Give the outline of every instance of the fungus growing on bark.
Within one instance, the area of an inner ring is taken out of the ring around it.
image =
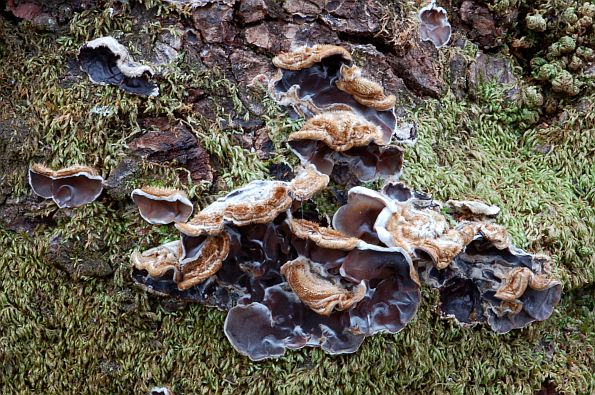
[[[182,236],[182,240],[170,242],[143,252],[134,252],[131,257],[133,267],[133,271],[146,271],[150,277],[155,278],[165,277],[170,278],[178,290],[183,291],[201,283],[216,273],[220,268],[229,251],[230,244],[228,235],[224,233],[220,235],[214,236],[192,237]],[[145,288],[154,292],[167,294],[167,290],[162,290],[151,287],[151,283],[145,284]]]
[[[448,15],[445,9],[436,5],[434,0],[432,0],[429,4],[421,9],[420,10],[418,15],[420,23],[420,38],[424,41],[431,41],[436,48],[439,48],[447,44],[451,36],[451,26],[448,20]]]
[[[294,132],[289,135],[289,145],[303,163],[312,163],[318,171],[330,175],[336,163],[347,165],[360,181],[368,181],[378,177],[399,177],[402,165],[402,149],[395,146],[387,146],[391,138],[391,134],[350,111],[332,111],[317,115],[307,121],[299,131]]]
[[[401,247],[415,262],[423,280],[440,290],[442,311],[445,316],[453,317],[463,324],[487,322],[494,331],[501,333],[524,326],[536,320],[543,320],[551,315],[560,298],[561,288],[560,282],[549,278],[547,271],[547,259],[531,255],[510,245],[506,230],[502,227],[485,221],[486,217],[494,216],[497,208],[478,202],[450,202],[452,207],[459,209],[464,208],[463,215],[455,226],[451,227],[446,219],[437,209],[443,205],[427,196],[411,190],[403,184],[386,184],[381,193],[360,187],[352,188],[349,192],[348,204],[338,209],[333,219],[333,227],[349,236],[363,238],[376,245]]]
[[[289,70],[296,71],[312,67],[317,63],[321,62],[325,59],[332,57],[337,57],[346,62],[352,62],[351,54],[345,49],[339,46],[322,44],[324,45],[315,45],[312,47],[303,47],[291,52],[282,53],[273,58],[273,64],[279,68]]]
[[[299,257],[284,264],[281,268],[281,273],[287,280],[289,286],[302,302],[318,314],[328,316],[335,309],[339,311],[348,309],[353,305],[363,299],[366,293],[366,286],[362,281],[356,286],[351,289],[341,285],[337,277],[333,278],[321,265],[303,257]]]
[[[148,222],[152,224],[168,224],[172,222],[186,222],[193,211],[193,206],[185,193],[181,191],[166,188],[145,187],[133,190],[131,194],[132,199],[139,209],[140,215]]]
[[[269,84],[269,89],[280,104],[291,107],[298,115],[308,118],[326,111],[346,110],[351,111],[368,121],[376,125],[389,137],[394,136],[398,141],[412,143],[416,138],[416,129],[410,125],[400,128],[397,124],[393,107],[396,99],[393,95],[385,96],[382,86],[362,76],[359,68],[353,66],[350,54],[344,48],[332,45],[318,45],[311,47],[303,47],[291,52],[278,54],[272,61],[280,70]]]
[[[267,272],[261,273],[259,277],[272,283],[272,277],[276,277],[275,284],[239,301],[238,305],[230,310],[225,323],[225,332],[232,345],[241,353],[255,360],[279,356],[287,349],[295,349],[307,346],[314,347],[320,346],[330,354],[354,353],[366,337],[379,332],[395,333],[400,330],[413,318],[420,300],[419,282],[410,260],[401,250],[374,246],[345,236],[334,230],[320,227],[308,221],[287,218],[283,235],[291,237],[290,253],[280,270],[281,278],[276,265],[269,267]]]
[[[450,266],[440,274],[429,267],[427,275],[430,283],[439,288],[442,312],[444,316],[454,318],[462,325],[473,325],[485,322],[497,333],[505,333],[517,328],[521,328],[535,321],[545,320],[551,315],[561,296],[561,283],[549,277],[548,270],[548,261],[546,257],[529,254],[511,245],[497,247],[480,233],[453,262]]]
[[[395,333],[404,327],[414,315],[420,300],[419,281],[411,261],[402,249],[376,246],[305,220],[294,219],[291,213],[299,208],[301,202],[326,185],[329,179],[308,165],[291,182],[263,181],[250,183],[208,206],[197,215],[202,220],[176,225],[183,232],[180,240],[132,256],[132,278],[142,287],[152,292],[230,310],[224,328],[229,340],[237,350],[255,360],[282,355],[286,349],[321,346],[327,352],[336,354],[356,351],[365,337],[380,332]],[[203,220],[216,217],[216,221]]]
[[[219,234],[227,222],[239,226],[257,223],[267,223],[272,221],[281,213],[290,208],[294,200],[300,201],[309,199],[312,195],[326,186],[329,180],[327,176],[317,171],[311,166],[307,166],[298,173],[295,179],[290,182],[261,180],[253,181],[245,186],[231,192],[224,197],[219,199],[198,213],[187,223],[179,223],[175,226],[183,233],[190,235],[197,236],[204,234]]]
[[[87,73],[91,81],[98,84],[105,84],[114,85],[128,92],[139,95],[146,96],[158,96],[159,90],[155,82],[151,80],[153,73],[152,68],[133,61],[129,54],[127,49],[122,45],[113,37],[108,36],[98,38],[86,43],[78,52],[78,59],[82,70]]]
[[[54,171],[40,164],[33,164],[29,170],[29,183],[34,193],[46,199],[53,199],[56,204],[61,208],[66,208],[77,207],[94,201],[101,193],[103,189],[103,179],[93,168],[85,166],[74,166]]]
[[[362,70],[358,67],[354,65],[352,66],[342,65],[340,69],[340,77],[336,84],[337,88],[348,93],[359,103],[367,107],[380,111],[384,111],[393,108],[396,102],[396,97],[393,95],[385,95],[383,87],[373,81],[362,76]]]

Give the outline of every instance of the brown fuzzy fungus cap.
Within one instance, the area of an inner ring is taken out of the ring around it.
[[[146,221],[152,224],[168,224],[174,222],[186,222],[193,212],[193,204],[188,198],[185,192],[168,188],[145,187],[133,190],[131,194],[131,198],[137,206],[142,217]]]
[[[311,240],[318,246],[331,249],[344,250],[348,251],[355,249],[360,242],[359,238],[349,237],[338,231],[331,228],[322,227],[318,224],[307,220],[291,218],[293,219],[288,220],[291,231],[298,238]]]
[[[188,223],[177,223],[176,227],[183,233],[192,236],[199,236],[205,234],[216,234],[221,233],[226,222],[232,223],[239,226],[243,226],[254,223],[265,223],[270,222],[282,212],[286,211],[292,204],[293,200],[290,195],[290,188],[287,183],[280,181],[262,181],[258,180],[250,183],[245,186],[231,192],[224,197],[219,199],[198,213]]]
[[[293,292],[298,296],[300,300],[318,314],[328,316],[335,309],[339,311],[348,309],[353,305],[363,299],[366,293],[366,286],[362,281],[352,289],[348,289],[339,283],[339,278],[331,279],[331,276],[319,265],[304,257],[299,257],[294,260],[286,263],[281,267],[281,272],[286,279]]]
[[[163,277],[171,271],[173,280],[179,290],[183,291],[201,283],[216,273],[220,268],[230,249],[230,241],[227,233],[218,236],[184,237],[180,240],[168,243],[148,250],[142,253],[134,252],[131,257],[133,270],[145,271],[153,278]]]
[[[347,50],[340,46],[323,44],[325,45],[315,45],[312,47],[302,47],[294,51],[282,53],[274,57],[272,61],[275,66],[279,68],[293,71],[300,70],[311,67],[315,64],[320,62],[324,59],[333,56],[339,56],[346,61],[350,62],[352,60],[351,55]]]
[[[380,111],[384,111],[393,108],[396,102],[396,97],[393,95],[385,95],[383,87],[379,84],[362,76],[362,70],[358,67],[354,65],[352,66],[342,65],[340,71],[340,78],[336,84],[337,88],[352,95],[357,102],[363,105]]]
[[[367,146],[369,143],[373,142],[379,145],[384,145],[390,143],[390,136],[385,136],[379,127],[350,111],[330,111],[315,116],[309,119],[299,130],[290,134],[288,138],[289,141],[300,140],[305,140],[320,141],[335,151],[345,151],[355,147]]]
[[[183,233],[190,236],[199,236],[205,234],[218,234],[222,232],[226,223],[238,226],[245,226],[251,224],[262,224],[271,222],[281,213],[289,209],[295,201],[299,202],[307,200],[315,193],[325,188],[329,181],[329,177],[317,171],[312,165],[303,167],[291,182],[262,180],[253,181],[245,186],[231,192],[224,197],[219,199],[198,213],[188,223],[176,223],[176,227]]]
[[[53,199],[56,204],[61,208],[68,207],[78,207],[91,202],[97,199],[103,190],[103,178],[99,176],[96,170],[87,166],[73,166],[54,171],[40,164],[33,164],[29,170],[29,183],[34,193],[46,199]]]
[[[445,45],[449,42],[451,35],[451,26],[448,20],[448,16],[447,12],[444,8],[436,6],[434,0],[431,3],[421,9],[418,14],[420,25],[420,38],[424,41],[430,41],[437,49]]]
[[[324,189],[329,184],[329,176],[316,170],[315,166],[308,164],[301,169],[292,181],[289,182],[290,193],[297,201],[304,201],[309,199],[316,193]]]
[[[545,275],[536,274],[526,267],[517,267],[506,273],[502,280],[503,281],[500,287],[493,296],[504,301],[514,302],[522,296],[526,291],[528,286],[529,287],[534,290],[543,291],[561,283],[560,282],[552,279]]]
[[[289,144],[294,153],[298,156],[303,164],[311,164],[320,172],[334,176],[339,179],[352,175],[361,181],[369,181],[378,177],[398,177],[401,171],[403,151],[400,147],[387,145],[391,138],[391,134],[386,134],[384,130],[351,111],[330,111],[315,116],[306,122],[299,131],[291,133],[289,137]],[[333,172],[337,164],[341,165],[337,171]]]

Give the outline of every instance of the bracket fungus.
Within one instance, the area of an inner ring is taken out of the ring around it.
[[[267,223],[272,221],[281,213],[290,208],[295,201],[301,201],[309,199],[316,192],[323,189],[329,183],[329,177],[314,169],[312,165],[304,167],[291,182],[261,180],[257,180],[231,192],[213,203],[198,213],[188,223],[177,223],[176,227],[183,233],[194,236],[205,234],[217,234],[222,232],[226,223],[231,223],[238,226],[242,226],[255,223]]]
[[[78,207],[91,202],[97,199],[103,190],[103,179],[93,168],[85,166],[74,166],[54,171],[40,164],[33,164],[29,170],[29,183],[34,193],[46,199],[51,199],[61,208],[65,208]]]
[[[164,277],[172,279],[178,290],[183,291],[203,282],[218,271],[229,252],[229,237],[225,234],[214,236],[206,236],[198,238],[182,236],[182,240],[174,241],[148,250],[142,253],[134,252],[131,258],[134,268],[138,271],[146,271],[148,275],[154,278]],[[167,293],[158,289],[149,288],[157,293]]]
[[[185,193],[174,189],[149,187],[142,188],[133,190],[131,194],[132,199],[139,209],[140,214],[143,219],[151,224],[168,224],[172,222],[186,222],[193,212],[193,206]]]
[[[333,277],[329,275],[323,266],[303,257],[299,257],[284,264],[281,268],[281,273],[286,279],[290,287],[300,300],[318,314],[328,316],[335,309],[339,311],[348,309],[353,305],[363,299],[366,293],[366,285],[362,282],[351,289],[343,286],[339,283],[338,279],[332,280]]]
[[[270,80],[269,89],[278,102],[283,105],[292,107],[297,114],[308,118],[326,111],[341,110],[349,110],[379,127],[386,134],[402,142],[413,143],[416,138],[416,130],[408,124],[406,132],[398,127],[393,107],[396,101],[395,95],[385,95],[384,90],[379,84],[362,76],[362,70],[353,64],[350,53],[344,48],[333,45],[316,45],[312,47],[301,47],[293,51],[282,53],[273,58],[273,64],[279,68],[277,75]]]
[[[473,324],[487,322],[494,331],[501,333],[525,326],[534,321],[548,318],[559,301],[561,293],[561,283],[549,277],[546,258],[529,254],[511,245],[506,230],[501,226],[486,222],[485,218],[497,214],[496,208],[479,202],[451,202],[451,207],[464,208],[473,215],[462,218],[453,228],[437,209],[443,205],[427,196],[411,190],[402,183],[386,185],[381,193],[361,187],[352,188],[349,192],[348,203],[337,211],[333,219],[333,227],[349,236],[361,238],[376,245],[402,248],[414,261],[424,281],[439,289],[441,298],[441,308],[445,316],[456,318],[461,324]]]
[[[146,96],[157,96],[159,93],[159,89],[154,81],[152,81],[153,71],[151,67],[133,61],[129,54],[127,49],[114,38],[109,36],[98,38],[88,42],[78,50],[78,59],[81,69],[88,74],[89,78],[93,83],[114,85],[126,91],[137,95]]]
[[[378,177],[399,177],[403,161],[403,150],[399,147],[387,144],[391,141],[391,134],[351,111],[340,110],[318,114],[306,121],[301,129],[288,135],[289,144],[295,154],[301,159],[302,163],[312,163],[318,171],[331,175],[336,164],[347,165],[360,181],[368,181]]]
[[[356,351],[366,336],[381,332],[395,333],[400,330],[413,318],[420,300],[419,279],[410,259],[402,249],[375,246],[312,222],[293,218],[292,212],[298,210],[302,202],[327,185],[328,177],[307,166],[291,182],[273,181],[255,181],[230,193],[199,212],[190,222],[175,224],[182,234],[180,239],[132,256],[132,278],[142,287],[154,293],[202,303],[229,311],[224,328],[229,341],[238,351],[254,360],[282,355],[286,349],[321,346],[327,352],[335,354]]]
[[[289,254],[260,277],[275,277],[275,285],[239,300],[238,304],[229,311],[225,324],[225,332],[232,345],[241,353],[255,360],[281,356],[285,350],[306,347],[319,347],[331,354],[354,353],[366,337],[381,332],[397,333],[414,317],[420,300],[420,293],[418,277],[408,257],[399,249],[372,246],[310,222],[289,217],[284,220],[290,227],[283,227],[283,233],[291,239]]]
[[[340,69],[340,77],[336,84],[337,88],[352,95],[355,101],[367,107],[380,111],[385,111],[393,108],[396,102],[396,97],[393,95],[385,95],[383,87],[373,81],[362,76],[362,70],[356,66],[348,66],[344,64]]]
[[[451,35],[451,26],[448,20],[448,15],[445,9],[436,5],[434,0],[432,0],[428,5],[420,9],[418,16],[420,24],[420,38],[424,41],[431,41],[436,48],[439,48],[445,45],[449,42]]]

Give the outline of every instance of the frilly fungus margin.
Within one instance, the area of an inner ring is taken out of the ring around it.
[[[362,152],[355,153],[355,162],[345,159],[353,148],[368,150],[376,145],[381,155],[396,135],[396,120],[391,109],[395,96],[387,96],[379,85],[363,77],[344,48],[326,45],[307,48],[279,55],[272,62],[283,69],[270,86],[281,104],[289,104],[299,113],[311,117],[300,130],[289,135],[290,144],[305,166],[293,181],[253,181],[209,205],[188,222],[176,224],[182,239],[133,255],[132,277],[142,287],[152,292],[229,310],[223,330],[235,349],[253,360],[282,356],[287,348],[319,347],[331,354],[351,353],[357,350],[365,337],[380,332],[397,333],[414,317],[420,300],[420,278],[440,291],[442,315],[456,318],[463,326],[487,322],[495,332],[504,333],[550,316],[560,299],[561,283],[549,277],[547,259],[531,255],[510,245],[505,229],[491,222],[500,208],[473,201],[449,201],[446,205],[457,222],[454,228],[439,210],[443,204],[398,182],[402,163],[402,150],[395,151],[393,166],[381,171],[382,159],[365,160]],[[305,201],[328,184],[335,160],[349,163],[359,180],[370,180],[379,175],[389,180],[380,193],[360,186],[350,189],[348,203],[334,214],[333,229],[292,217]],[[358,161],[373,162],[374,171],[363,171],[356,166]]]
[[[549,277],[549,263],[547,257],[527,253],[510,244],[506,229],[485,219],[485,214],[495,213],[495,209],[480,202],[465,202],[464,206],[482,208],[476,216],[463,219],[451,228],[445,216],[438,212],[443,203],[413,191],[401,183],[386,185],[381,193],[361,187],[351,188],[348,203],[339,209],[333,219],[333,226],[347,235],[354,237],[364,237],[377,245],[396,246],[403,248],[412,258],[424,282],[439,289],[441,300],[440,306],[444,316],[454,318],[463,325],[472,325],[485,322],[496,332],[505,333],[516,328],[521,328],[532,322],[547,319],[561,298],[561,283]]]

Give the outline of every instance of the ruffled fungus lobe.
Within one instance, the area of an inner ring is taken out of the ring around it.
[[[329,57],[338,56],[348,63],[352,60],[351,55],[347,50],[339,46],[333,45],[315,45],[312,47],[303,47],[291,52],[282,53],[273,58],[273,64],[277,67],[283,69],[295,71],[309,68]]]
[[[500,208],[494,205],[489,205],[479,201],[467,201],[449,200],[445,203],[451,214],[455,215],[459,219],[472,219],[483,220],[495,217],[499,214]]]
[[[301,201],[309,199],[313,194],[322,189],[328,184],[328,176],[323,175],[311,166],[307,166],[299,172],[295,179],[290,182],[259,180],[253,181],[245,186],[238,189],[219,199],[198,213],[187,223],[177,223],[176,227],[183,233],[194,236],[205,234],[217,234],[222,232],[225,224],[230,223],[239,226],[271,222],[281,213],[290,208],[295,200]]]
[[[424,41],[431,41],[436,48],[439,48],[447,44],[451,36],[451,26],[448,20],[447,12],[444,8],[436,6],[435,0],[432,0],[431,3],[421,9],[418,15],[420,23],[420,38]]]
[[[362,76],[362,72],[360,68],[354,65],[352,66],[342,65],[340,69],[340,78],[336,83],[337,88],[352,95],[357,102],[367,107],[380,111],[384,111],[393,108],[396,102],[396,97],[393,95],[386,96],[383,87],[377,83]]]
[[[415,128],[411,127],[401,130],[397,125],[395,113],[393,108],[395,97],[384,95],[383,88],[376,83],[361,76],[361,70],[356,67],[347,67],[352,65],[351,55],[344,48],[332,45],[317,45],[313,47],[302,47],[292,52],[280,54],[273,59],[273,63],[280,69],[276,77],[270,80],[269,89],[281,105],[291,106],[298,115],[308,118],[326,111],[343,110],[352,111],[364,119],[378,126],[389,138],[393,136],[401,142],[413,143],[416,138]]]
[[[286,263],[281,268],[281,273],[285,276],[290,287],[300,300],[318,314],[328,316],[334,309],[339,310],[346,310],[364,298],[366,293],[366,285],[362,282],[352,289],[348,289],[339,284],[338,280],[332,281],[329,275],[323,267],[303,257],[299,257]]]
[[[157,85],[151,79],[153,72],[152,68],[133,61],[129,54],[127,49],[111,36],[97,38],[87,43],[78,51],[78,59],[82,70],[87,73],[91,81],[98,84],[108,84],[117,86],[126,91],[137,95],[148,96],[156,96],[160,93]]]
[[[309,163],[315,166],[317,170],[325,174],[331,174],[336,164],[347,165],[360,181],[368,181],[378,177],[399,177],[402,165],[402,149],[398,147],[385,145],[391,140],[391,134],[350,111],[332,111],[317,115],[307,121],[299,131],[294,132],[289,135],[289,145],[304,164]]]
[[[103,178],[96,173],[95,169],[85,166],[74,166],[54,171],[40,164],[33,164],[29,170],[29,183],[34,192],[38,195],[46,199],[53,199],[56,204],[61,208],[66,208],[77,207],[94,201],[101,193],[103,189]]]
[[[301,239],[308,239],[313,241],[317,245],[325,248],[341,250],[352,250],[362,242],[357,238],[345,236],[344,234],[331,228],[322,227],[315,223],[304,219],[291,219],[289,223],[292,233],[297,237]]]
[[[296,200],[301,201],[305,201],[311,198],[316,193],[324,189],[330,181],[328,175],[324,174],[317,170],[315,166],[308,164],[303,167],[289,184],[290,195]]]
[[[193,211],[193,206],[186,194],[182,191],[166,188],[145,187],[133,190],[131,194],[132,199],[139,209],[140,215],[148,222],[152,224],[168,224],[172,222],[186,222]]]
[[[466,325],[487,322],[494,331],[501,333],[525,326],[534,321],[547,319],[560,299],[561,283],[548,277],[546,259],[531,255],[510,245],[505,228],[482,220],[498,212],[495,208],[479,202],[456,202],[451,206],[462,210],[468,217],[451,228],[443,215],[438,212],[440,202],[433,201],[429,196],[412,191],[403,184],[386,184],[381,193],[360,187],[352,188],[349,192],[348,204],[337,210],[332,222],[336,229],[352,237],[364,238],[372,244],[401,247],[416,263],[424,281],[440,290],[442,310],[445,316],[456,318],[459,322]]]
[[[298,140],[310,140],[321,141],[331,148],[336,151],[345,151],[354,147],[365,146],[373,142],[379,145],[385,145],[389,143],[391,135],[383,134],[378,126],[364,119],[350,111],[332,111],[317,115],[306,121],[299,131],[291,133],[289,137],[289,141]]]
[[[535,321],[541,321],[550,317],[561,296],[561,283],[549,277],[547,273],[547,258],[531,255],[510,245],[500,249],[480,234],[476,239],[466,246],[465,251],[455,258],[454,262],[440,274],[430,268],[427,275],[431,283],[439,287],[442,311],[445,316],[455,318],[461,325],[473,325],[486,321],[496,333],[505,333],[517,328],[521,328]]]
[[[178,290],[183,291],[201,283],[216,273],[221,267],[223,260],[228,256],[230,245],[230,240],[227,234],[217,236],[187,237],[183,235],[181,240],[171,242],[148,250],[142,253],[134,252],[131,258],[134,271],[146,271],[151,278],[158,278],[166,276],[172,279]],[[161,290],[152,288],[149,282],[144,288],[157,293],[169,293]]]

